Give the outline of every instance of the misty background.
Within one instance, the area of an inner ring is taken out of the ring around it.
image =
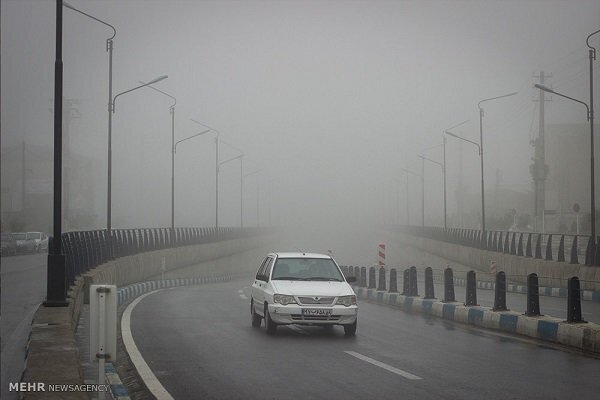
[[[529,169],[534,150],[531,143],[539,133],[539,91],[532,87],[541,71],[551,75],[546,84],[567,95],[589,102],[588,49],[584,39],[600,27],[600,2],[589,1],[69,1],[73,6],[115,26],[113,96],[163,74],[170,77],[154,86],[176,97],[175,132],[176,141],[205,129],[189,119],[195,119],[219,131],[221,162],[244,152],[243,175],[260,170],[244,179],[243,206],[244,226],[291,225],[308,228],[347,223],[366,224],[407,223],[407,197],[410,224],[420,224],[421,185],[418,177],[410,175],[407,194],[405,168],[421,174],[421,154],[442,163],[442,147],[424,150],[442,144],[443,130],[470,119],[453,133],[479,142],[479,100],[518,91],[518,95],[484,104],[483,133],[486,189],[486,213],[491,227],[514,208],[519,215],[533,214],[532,178]],[[2,230],[51,230],[55,1],[3,0],[1,6],[1,80]],[[69,183],[65,229],[100,229],[106,226],[108,61],[106,41],[112,34],[107,27],[66,8],[63,12],[65,127],[65,165]],[[170,98],[144,87],[118,98],[113,116],[113,226],[117,228],[170,226],[171,129]],[[589,213],[589,127],[583,106],[555,96],[545,104],[546,135],[571,133],[580,139],[563,141],[547,138],[547,207],[557,209],[577,201]],[[215,135],[207,134],[178,145],[176,159],[176,226],[212,226],[215,222]],[[480,161],[475,147],[448,137],[446,154],[449,226],[478,227],[480,211]],[[240,226],[240,163],[238,159],[220,167],[220,226]],[[425,163],[425,225],[443,224],[442,170],[438,165]],[[564,186],[579,179],[583,187],[564,200]],[[575,178],[550,179],[572,164]],[[591,44],[600,49],[597,36]],[[600,61],[593,66],[598,77]]]

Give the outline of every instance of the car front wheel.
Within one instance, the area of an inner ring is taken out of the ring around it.
[[[256,313],[255,308],[253,302],[253,300],[251,300],[251,314],[252,326],[255,327],[260,327],[261,323],[261,316]]]
[[[355,336],[357,325],[357,319],[353,324],[347,325],[343,325],[345,334],[347,336]]]
[[[267,334],[272,335],[276,334],[277,327],[276,323],[273,322],[270,316],[268,309],[268,306],[265,302],[264,309],[264,317],[266,330]]]

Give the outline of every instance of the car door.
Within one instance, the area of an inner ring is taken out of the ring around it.
[[[264,283],[262,284],[263,302],[265,301],[271,303],[273,300],[274,289],[273,288],[270,279],[271,272],[274,264],[275,258],[270,256],[265,268],[263,276],[264,278]]]
[[[263,285],[265,284],[264,271],[268,263],[270,257],[267,257],[262,263],[257,272],[255,278],[254,282],[252,286],[251,294],[254,304],[261,304],[264,302]],[[257,313],[261,315],[263,314],[261,305],[255,308]]]

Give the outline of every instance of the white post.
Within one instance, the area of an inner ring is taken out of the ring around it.
[[[104,329],[106,321],[106,301],[105,288],[98,288],[97,291],[99,295],[99,299],[98,304],[99,308],[98,323],[99,328],[98,333],[98,353],[95,355],[98,360],[98,385],[103,385],[105,382],[105,376],[104,372],[105,368],[105,329]],[[105,400],[105,395],[104,391],[99,389],[98,394],[98,400]]]
[[[98,399],[103,400],[105,397],[105,365],[106,359],[115,360],[116,356],[117,294],[117,290],[115,285],[92,285],[90,289],[90,361],[98,360]]]

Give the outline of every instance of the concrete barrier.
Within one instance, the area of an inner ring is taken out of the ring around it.
[[[27,348],[25,366],[21,381],[25,383],[68,384],[83,385],[84,382],[74,335],[83,301],[89,301],[89,287],[93,284],[113,284],[122,286],[156,277],[185,277],[194,278],[228,276],[234,272],[235,266],[217,260],[263,246],[271,238],[265,235],[230,240],[219,242],[165,249],[119,258],[97,267],[78,278],[68,292],[68,306],[52,308],[40,306],[34,316]],[[80,392],[57,392],[53,398],[49,392],[22,391],[22,399],[89,399],[88,394]],[[251,265],[246,272],[256,268],[256,265]]]
[[[575,324],[567,323],[560,319],[546,316],[536,317],[529,317],[517,312],[505,311],[495,311],[487,307],[473,306],[469,307],[457,302],[450,303],[413,297],[354,286],[353,288],[358,297],[363,299],[397,307],[410,312],[419,312],[452,321],[519,335],[556,343],[578,349],[588,353],[600,354],[600,325],[592,323],[579,323]]]

